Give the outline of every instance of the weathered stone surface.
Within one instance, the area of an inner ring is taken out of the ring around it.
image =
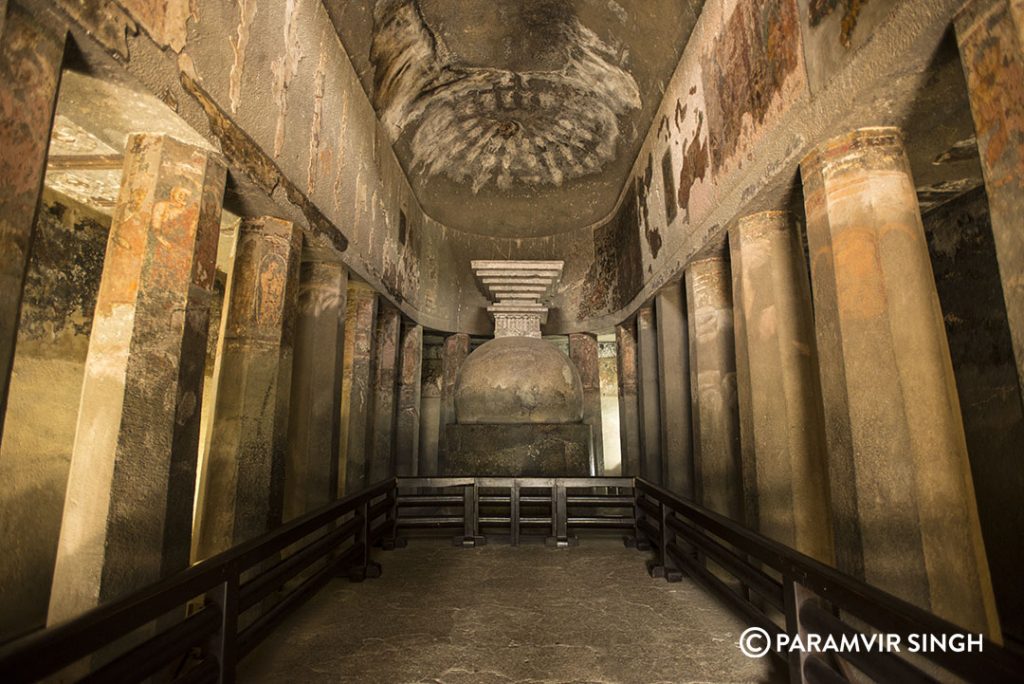
[[[4,84],[0,92],[0,227],[0,438],[2,434],[21,303],[34,225],[45,173],[47,150],[56,101],[65,39],[63,34],[49,29],[18,7],[6,7],[6,3],[0,9],[0,81]]]
[[[641,472],[639,404],[638,405],[636,332],[635,321],[628,321],[616,327],[618,386],[618,397],[620,421],[621,461],[621,473],[625,476],[639,476]]]
[[[341,394],[342,359],[348,276],[348,269],[339,260],[303,260],[300,267],[298,300],[295,332],[287,457],[285,469],[284,519],[288,520],[325,505],[337,496],[339,427],[338,422]]]
[[[552,424],[581,422],[584,415],[583,403],[584,395],[580,377],[570,359],[554,345],[541,339],[522,337],[503,337],[486,342],[468,356],[459,371],[455,394],[456,421],[460,424],[512,424],[541,423]]]
[[[999,628],[978,518],[950,356],[908,162],[897,129],[862,129],[829,141],[802,162],[818,344],[826,424],[837,561],[839,568],[965,627],[998,636]]]
[[[690,385],[688,320],[685,295],[681,280],[664,287],[655,300],[656,309],[661,421],[661,440],[663,452],[662,482],[670,490],[690,499],[694,498],[694,478],[692,416]]]
[[[423,348],[423,355],[421,381],[421,396],[420,442],[418,466],[418,475],[423,476],[438,475],[438,459],[441,425],[441,399],[443,379],[443,344],[433,341],[428,344],[425,340]]]
[[[569,353],[581,379],[583,391],[583,422],[591,427],[592,442],[591,451],[595,474],[599,476],[605,473],[604,463],[601,400],[601,390],[597,336],[589,333],[569,334]]]
[[[225,179],[225,165],[214,155],[166,137],[138,134],[128,140],[122,185],[111,229],[90,342],[51,597],[48,623],[60,622],[188,566],[210,295],[214,277],[221,202]]]
[[[378,296],[372,289],[361,283],[350,283],[346,309],[344,347],[344,369],[341,400],[340,419],[341,430],[339,449],[339,495],[358,491],[368,484],[372,423],[372,359]]]
[[[657,484],[662,484],[662,464],[660,388],[657,339],[657,326],[653,304],[641,308],[637,314],[637,342],[638,386],[640,430],[640,473],[642,477]]]
[[[729,264],[724,258],[712,257],[693,262],[687,267],[685,284],[689,322],[690,365],[694,439],[694,462],[697,498],[700,504],[742,523],[743,486],[741,479],[740,444],[731,286]]]
[[[827,457],[810,292],[799,227],[789,213],[771,211],[740,218],[729,237],[732,273],[736,348],[746,523],[765,535],[828,564],[834,563],[828,488]]]
[[[442,349],[442,355],[440,387],[440,419],[437,464],[438,472],[445,472],[446,436],[445,426],[456,422],[455,393],[459,370],[469,354],[470,346],[470,338],[468,334],[458,333],[446,337]]]
[[[472,475],[514,476],[587,476],[590,472],[589,446],[591,438],[590,426],[582,423],[564,424],[503,424],[457,424],[446,426],[447,437],[450,448],[447,475],[457,476]]]
[[[263,534],[282,523],[295,320],[298,293],[299,259],[302,247],[302,233],[290,222],[266,217],[244,219],[240,225],[235,264],[228,295],[225,330],[210,449],[207,455],[205,491],[199,527],[198,558],[206,558]]]
[[[402,320],[400,311],[382,300],[379,305],[376,324],[374,348],[373,418],[372,451],[369,467],[369,482],[373,483],[395,475],[394,437],[396,424],[396,406],[397,378]]]
[[[0,507],[0,535],[6,552],[0,557],[0,586],[18,589],[0,592],[0,642],[45,624],[50,591],[90,333],[111,219],[44,189],[26,276],[4,433],[0,451]]]
[[[1024,233],[1021,229],[1021,218],[1024,214],[1024,2],[1020,0],[971,0],[957,16],[955,22],[975,125],[1003,289],[1009,325],[1013,341],[1020,385],[1024,388]]]
[[[395,439],[395,450],[396,470],[398,476],[416,476],[419,470],[420,432],[421,409],[423,348],[423,326],[406,323],[401,332],[401,340],[399,364],[397,416]]]

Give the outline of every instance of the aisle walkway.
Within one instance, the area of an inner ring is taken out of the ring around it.
[[[240,664],[239,682],[318,682],[480,684],[519,682],[736,682],[784,681],[767,660],[748,660],[735,645],[745,624],[689,580],[674,584],[648,578],[644,570],[644,554],[624,548],[620,541],[587,539],[574,549],[556,550],[532,543],[515,548],[497,543],[477,549],[457,549],[438,541],[412,540],[408,548],[375,554],[384,563],[384,577],[356,585],[337,579],[280,626],[256,652]]]

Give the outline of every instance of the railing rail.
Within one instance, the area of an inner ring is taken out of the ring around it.
[[[636,544],[643,549],[649,546],[656,552],[653,573],[677,580],[683,571],[710,588],[772,636],[785,632],[791,640],[799,636],[806,646],[808,633],[836,639],[874,633],[898,635],[905,646],[910,635],[965,635],[965,629],[748,529],[730,519],[695,504],[645,480],[637,479],[634,492],[637,530]],[[983,683],[1024,681],[1024,657],[985,638],[979,651],[963,652],[940,650],[917,654],[914,661],[894,652],[848,652],[815,654],[802,647],[781,655],[788,660],[791,682],[848,682],[848,665],[877,681],[929,682],[952,677]],[[709,569],[708,558],[721,570]]]
[[[513,545],[517,545],[524,528],[549,528],[547,543],[560,547],[573,545],[576,539],[571,532],[577,529],[594,529],[629,530],[634,528],[633,507],[633,478],[597,477],[400,477],[397,481],[397,526],[399,531],[426,528],[462,528],[462,533],[454,538],[455,545],[471,547],[486,543],[481,527],[498,528],[507,531]],[[601,514],[581,515],[579,510],[597,508]],[[523,506],[533,509],[533,515],[523,515]],[[481,504],[489,509],[486,515],[481,515]]]
[[[69,622],[42,630],[0,647],[0,680],[8,684],[37,681],[102,653],[109,660],[90,673],[93,663],[71,676],[90,682],[141,680],[178,662],[188,666],[172,675],[175,682],[232,682],[236,661],[252,649],[287,614],[332,577],[346,572],[354,581],[379,573],[379,566],[369,559],[370,546],[394,534],[395,479],[391,478],[340,499],[320,509],[289,522],[263,536],[233,548],[119,600],[98,607]],[[118,641],[133,634],[137,642],[110,660],[107,650]],[[239,615],[262,604],[264,609],[239,630]],[[285,588],[286,583],[305,572],[310,572],[297,586]],[[186,617],[186,607],[200,598],[200,608]],[[157,621],[156,625],[141,637],[137,632]],[[188,657],[198,647],[198,657]],[[269,598],[280,591],[274,602]]]

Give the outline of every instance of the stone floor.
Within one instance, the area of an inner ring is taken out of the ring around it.
[[[735,644],[745,624],[687,578],[675,585],[647,577],[644,567],[644,555],[613,540],[587,539],[577,547],[561,551],[530,543],[515,548],[498,542],[478,549],[458,549],[439,541],[412,540],[407,548],[376,554],[385,569],[381,578],[356,585],[337,579],[297,611],[240,666],[239,682],[321,682],[475,684],[522,682],[785,682],[768,660],[751,660],[742,655]]]

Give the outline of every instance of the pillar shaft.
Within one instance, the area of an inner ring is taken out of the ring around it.
[[[423,336],[423,327],[419,325],[406,325],[402,332],[398,386],[398,400],[395,448],[397,476],[416,476],[419,472],[420,413],[422,386]]]
[[[687,498],[694,498],[692,411],[690,385],[688,325],[685,297],[681,281],[667,286],[660,291],[655,300],[656,307],[661,417],[661,439],[663,455],[663,482],[668,489]]]
[[[373,449],[369,470],[371,483],[395,476],[396,471],[394,447],[396,412],[397,375],[401,337],[402,315],[397,308],[381,300],[378,311],[375,335],[374,368]]]
[[[661,419],[657,335],[654,307],[649,304],[640,308],[637,314],[637,359],[639,378],[638,389],[641,445],[640,454],[641,477],[661,485],[662,476]]]
[[[0,113],[0,210],[0,437],[3,432],[3,426],[23,289],[39,200],[46,168],[46,159],[57,96],[65,39],[63,34],[49,31],[17,6],[0,5]]]
[[[377,295],[372,289],[361,283],[350,283],[346,309],[344,348],[344,368],[341,401],[341,426],[339,464],[339,495],[359,491],[368,484],[368,455],[372,447],[370,439],[372,432],[372,359],[377,307]]]
[[[438,458],[441,421],[441,389],[443,382],[443,343],[428,343],[425,340],[423,348],[420,403],[420,438],[418,468],[418,476],[428,476],[439,475]]]
[[[897,129],[863,129],[830,141],[802,162],[818,344],[830,465],[831,497],[835,519],[837,563],[841,569],[971,629],[999,635],[991,585],[979,526],[958,401],[946,337],[909,164]]]
[[[635,320],[616,326],[616,333],[619,411],[620,415],[621,469],[622,476],[640,476],[641,455],[638,386],[637,348]]]
[[[285,471],[284,519],[288,520],[325,505],[337,497],[339,428],[337,418],[340,406],[343,343],[348,277],[347,268],[340,261],[311,260],[301,262],[295,332],[287,457]]]
[[[976,132],[1007,315],[1017,365],[1019,386],[1024,390],[1024,233],[1021,229],[1021,217],[1024,213],[1024,74],[1024,3],[1020,0],[973,0],[956,16],[955,24]]]
[[[439,443],[438,458],[438,474],[446,474],[446,426],[456,422],[455,407],[455,388],[459,370],[469,353],[470,341],[469,335],[464,333],[458,333],[449,336],[445,339],[442,351],[442,372]]]
[[[729,235],[733,284],[734,316],[745,490],[754,495],[744,498],[747,523],[769,537],[829,564],[834,563],[828,491],[827,457],[809,283],[799,229],[792,216],[784,212],[765,212],[742,218]]]
[[[89,347],[50,604],[49,623],[60,622],[187,567],[188,562],[210,300],[214,274],[225,167],[213,154],[166,137],[139,134],[128,137],[121,188],[110,232]]]
[[[729,264],[724,258],[709,258],[692,262],[687,268],[685,284],[689,322],[691,393],[693,406],[694,464],[697,498],[704,506],[738,521],[742,521],[743,484],[741,479],[738,411],[731,285]]]
[[[247,218],[240,224],[234,269],[227,299],[226,325],[208,461],[197,557],[208,557],[256,537],[279,525],[283,516],[284,482],[298,276],[302,238],[300,230],[289,222],[273,218]]]
[[[583,388],[583,422],[591,427],[591,447],[592,471],[599,476],[604,476],[603,444],[598,343],[596,335],[585,333],[569,334],[569,346],[570,356],[580,376]]]

